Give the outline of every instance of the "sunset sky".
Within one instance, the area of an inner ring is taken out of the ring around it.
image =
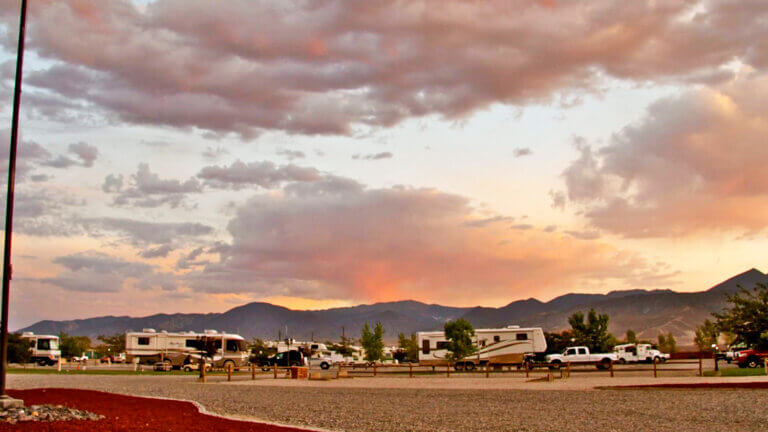
[[[768,4],[765,0],[525,1],[412,0],[223,1],[31,0],[28,18],[14,238],[11,329],[40,320],[182,312],[219,312],[250,301],[265,301],[293,308],[322,308],[404,299],[444,304],[500,306],[529,296],[544,300],[569,292],[604,292],[632,288],[700,291],[752,267],[762,270],[768,244]],[[0,0],[1,142],[9,143],[19,0]],[[2,176],[7,176],[7,150],[3,150]]]

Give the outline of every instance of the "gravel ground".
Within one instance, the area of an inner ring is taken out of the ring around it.
[[[343,431],[465,431],[472,430],[495,431],[550,431],[554,430],[615,431],[663,430],[686,431],[756,431],[768,429],[768,392],[756,390],[651,390],[583,391],[555,390],[548,391],[373,388],[345,388],[253,386],[212,383],[200,384],[190,377],[78,376],[31,375],[9,375],[9,388],[55,387],[84,388],[136,395],[158,396],[195,400],[214,413],[259,419],[274,422]]]

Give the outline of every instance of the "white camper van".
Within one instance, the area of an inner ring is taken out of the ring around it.
[[[21,338],[29,340],[31,355],[31,361],[41,366],[48,365],[53,365],[57,363],[60,357],[59,340],[59,336],[49,335],[36,335],[31,332],[23,332]]]
[[[503,328],[489,329],[476,329],[473,342],[477,351],[470,356],[455,364],[457,370],[473,370],[478,366],[488,363],[498,365],[519,365],[523,363],[526,355],[545,352],[547,346],[543,330],[537,327],[529,328],[521,328],[517,326],[508,326]],[[417,333],[419,348],[419,365],[437,366],[448,364],[447,356],[449,352],[447,350],[448,342],[443,331]]]
[[[664,362],[670,358],[670,354],[663,353],[656,349],[653,349],[651,344],[625,344],[615,346],[614,349],[620,363],[637,362],[651,362],[655,361],[660,362]]]
[[[137,362],[148,363],[163,362],[174,368],[180,368],[187,364],[199,362],[201,345],[203,340],[212,340],[218,350],[211,360],[213,367],[224,368],[231,366],[235,369],[248,365],[249,356],[244,338],[237,334],[225,333],[220,333],[214,330],[206,330],[202,333],[191,332],[157,332],[153,329],[146,328],[139,332],[126,332],[126,353],[128,362]]]

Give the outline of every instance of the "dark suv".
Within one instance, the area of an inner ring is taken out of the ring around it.
[[[298,350],[291,350],[278,353],[273,356],[263,360],[261,360],[259,365],[265,372],[275,365],[279,367],[298,366],[303,366],[305,363],[303,354]]]

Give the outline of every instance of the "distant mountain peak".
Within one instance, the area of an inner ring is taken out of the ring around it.
[[[751,269],[730,278],[710,288],[707,292],[726,293],[736,292],[739,286],[750,289],[758,283],[768,284],[768,276],[755,268]]]

